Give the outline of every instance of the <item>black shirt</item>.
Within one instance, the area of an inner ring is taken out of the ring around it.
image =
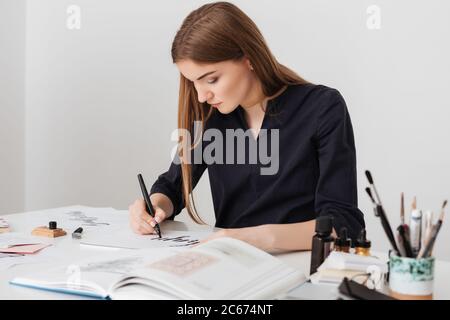
[[[364,225],[363,213],[357,208],[357,184],[355,146],[352,125],[344,99],[337,90],[320,85],[307,84],[289,86],[282,94],[269,101],[261,129],[266,129],[266,133],[262,130],[257,141],[275,140],[272,129],[278,129],[279,140],[279,167],[275,175],[262,175],[260,170],[271,166],[259,159],[256,163],[252,164],[247,153],[245,164],[227,162],[210,164],[202,163],[192,165],[194,188],[207,167],[208,171],[216,220],[216,228],[237,228],[269,224],[284,224],[310,221],[321,215],[333,215],[334,229],[338,231],[343,227],[347,228],[350,237],[356,238]],[[172,163],[168,171],[160,176],[152,187],[151,193],[162,193],[170,198],[174,206],[174,216],[180,213],[184,206],[181,185],[181,166]],[[236,129],[249,130],[244,117],[244,110],[240,106],[230,114],[224,115],[215,110],[205,125],[205,129],[213,128],[222,132],[225,140],[227,129]],[[271,148],[269,143],[269,155],[274,155],[276,148]],[[201,143],[203,150],[212,142]],[[222,158],[226,159],[225,141]],[[247,152],[249,143],[245,144]]]

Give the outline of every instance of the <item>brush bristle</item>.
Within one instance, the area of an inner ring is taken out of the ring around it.
[[[365,190],[369,196],[372,202],[375,203],[375,201],[372,194],[371,190],[368,186]]]
[[[368,170],[366,170],[365,173],[368,180],[370,184],[373,184],[373,179],[370,171]]]
[[[404,212],[404,194],[402,191],[401,196],[401,210],[403,214]]]
[[[441,221],[443,221],[445,213],[445,210],[444,210],[447,204],[447,200],[445,200],[443,204],[441,213],[439,219]]]

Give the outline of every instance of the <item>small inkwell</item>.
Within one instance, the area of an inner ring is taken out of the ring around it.
[[[356,239],[355,250],[355,254],[360,255],[366,256],[370,256],[371,241],[367,240],[366,237],[366,230],[364,229],[362,229],[360,234],[357,240]]]
[[[33,228],[32,235],[39,236],[49,237],[54,238],[67,235],[66,234],[66,232],[62,229],[57,227],[57,222],[55,221],[50,221],[48,227],[44,226],[38,227],[34,229]]]
[[[347,230],[348,229],[344,227],[340,229],[339,237],[335,240],[334,246],[334,250],[338,252],[344,252],[349,253],[350,251],[351,246],[352,242],[350,238],[348,238]]]

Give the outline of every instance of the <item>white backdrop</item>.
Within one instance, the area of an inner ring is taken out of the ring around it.
[[[25,21],[25,0],[11,1],[0,0],[0,214],[8,212],[22,211],[24,207],[24,191],[25,147],[24,140],[25,130],[24,126],[25,112],[25,36],[26,32]]]
[[[176,127],[178,73],[170,58],[171,42],[184,17],[206,1],[84,0],[27,0],[26,5],[26,27],[25,48],[16,45],[19,57],[24,54],[25,82],[16,81],[16,86],[24,85],[24,118],[19,111],[16,121],[25,134],[24,155],[2,157],[0,172],[5,172],[7,179],[0,181],[1,190],[7,190],[14,177],[11,172],[24,173],[24,186],[15,188],[14,195],[23,193],[23,198],[2,193],[2,213],[78,204],[124,208],[140,194],[136,174],[142,171],[149,186],[157,176],[168,168],[173,144],[169,136]],[[279,61],[295,70],[309,81],[337,88],[345,98],[353,121],[357,148],[360,208],[366,215],[368,234],[376,249],[387,249],[388,245],[379,222],[373,215],[370,203],[364,192],[366,184],[363,170],[371,168],[392,224],[398,224],[400,192],[405,191],[408,210],[413,196],[417,195],[419,208],[438,211],[443,200],[450,197],[449,153],[447,140],[450,135],[449,119],[450,25],[450,2],[444,0],[420,1],[311,0],[293,1],[233,1],[257,23]],[[209,223],[214,224],[213,210],[208,180],[205,174],[195,192],[201,214]],[[436,257],[450,259],[450,251],[445,246],[450,240],[450,221],[444,224],[436,246]],[[80,8],[80,29],[69,29],[67,8],[73,4]],[[366,11],[373,4],[380,9],[380,29],[370,29],[367,23],[374,14]],[[11,45],[2,34],[22,36],[20,30],[2,31],[1,45]],[[10,146],[20,145],[22,141],[19,132],[4,143]],[[3,118],[4,103],[1,99],[1,127],[10,121]],[[0,0],[3,5],[17,0]],[[6,72],[13,74],[17,71],[7,67]],[[0,79],[5,77],[2,63]],[[188,219],[184,212],[179,219]],[[22,103],[18,94],[17,107]]]

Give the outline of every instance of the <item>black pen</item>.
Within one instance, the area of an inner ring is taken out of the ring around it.
[[[138,174],[138,178],[139,182],[146,205],[146,209],[149,214],[154,218],[155,216],[155,212],[148,194],[147,189],[144,182],[143,178],[141,174]],[[159,224],[156,221],[156,225],[154,227],[155,231],[156,230],[159,237],[160,239],[161,237],[161,232]]]

